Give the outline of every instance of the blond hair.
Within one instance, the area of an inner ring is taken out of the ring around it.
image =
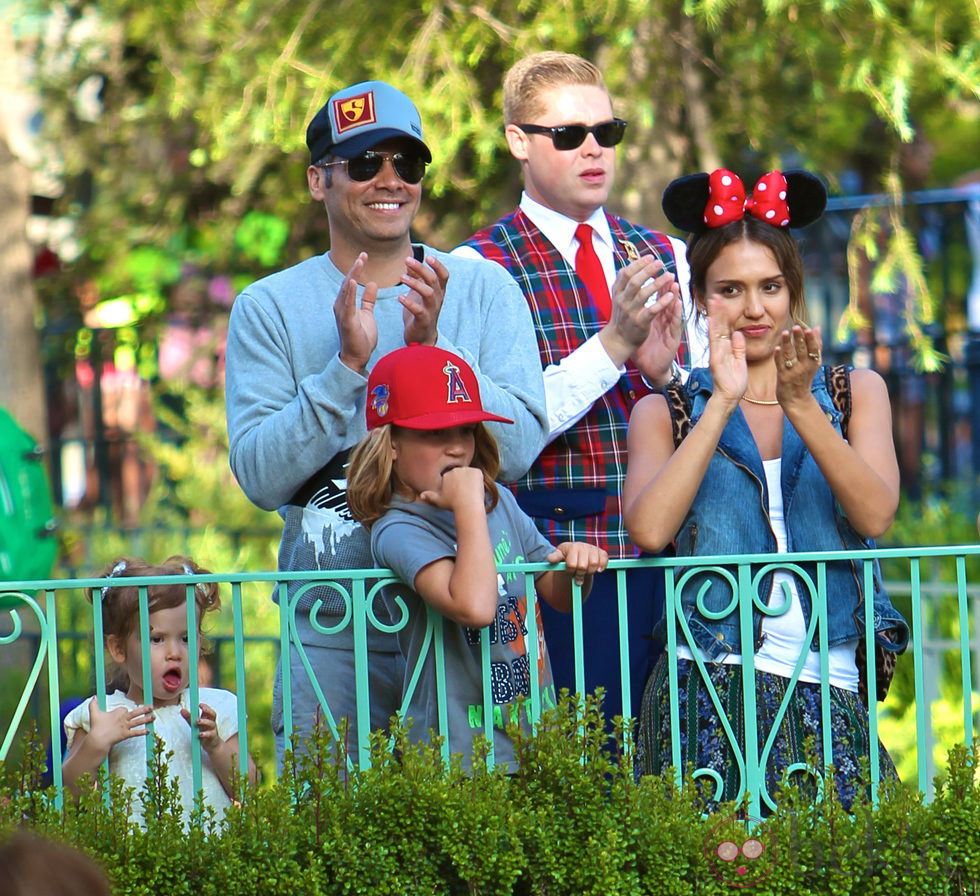
[[[602,74],[596,66],[582,57],[565,52],[545,51],[521,59],[508,70],[503,80],[503,103],[504,121],[506,125],[517,123],[534,123],[543,110],[542,94],[552,88],[569,85],[595,86],[607,90]]]
[[[347,472],[347,503],[352,516],[368,529],[383,516],[391,503],[397,478],[392,463],[392,424],[385,424],[370,431],[352,451]],[[483,423],[476,423],[474,431],[474,456],[471,466],[480,469],[483,474],[488,512],[496,506],[499,496],[495,480],[499,470],[499,452],[495,439]]]

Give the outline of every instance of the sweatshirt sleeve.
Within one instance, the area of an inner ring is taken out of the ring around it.
[[[278,321],[246,291],[236,299],[231,314],[227,345],[226,380],[226,402],[230,467],[246,495],[259,507],[274,511],[288,502],[295,492],[336,454],[354,444],[362,433],[351,426],[358,419],[357,402],[366,389],[366,378],[342,364],[336,351],[331,354],[323,369],[296,380],[284,323]]]

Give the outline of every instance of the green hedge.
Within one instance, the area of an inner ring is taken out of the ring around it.
[[[648,777],[636,784],[628,761],[615,749],[604,749],[601,723],[593,705],[582,714],[567,706],[547,716],[534,737],[519,738],[519,769],[513,774],[462,771],[457,762],[445,770],[435,749],[409,746],[405,730],[373,740],[373,766],[351,780],[339,772],[335,747],[322,737],[295,764],[289,759],[278,781],[249,792],[221,826],[209,812],[201,812],[188,832],[181,825],[176,794],[159,767],[140,795],[148,819],[145,830],[130,826],[118,805],[128,797],[118,781],[106,782],[111,800],[94,790],[62,812],[53,807],[53,792],[36,787],[41,765],[35,749],[19,767],[4,769],[0,792],[0,835],[19,825],[81,848],[105,866],[118,895],[223,896],[271,894],[463,894],[467,896],[619,894],[731,894],[736,887],[754,894],[865,894],[906,896],[980,893],[980,748],[954,748],[930,805],[915,790],[896,784],[881,793],[877,807],[862,803],[846,813],[832,794],[820,804],[791,787],[778,794],[780,810],[748,831],[736,806],[727,804],[704,817],[693,785],[678,791],[671,781]],[[743,845],[750,836],[764,849],[759,859],[724,862],[715,854],[722,841]]]

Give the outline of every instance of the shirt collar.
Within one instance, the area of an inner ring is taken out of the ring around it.
[[[541,232],[573,266],[577,243],[575,239],[575,230],[580,222],[566,216],[536,201],[525,190],[521,195],[520,209]],[[613,253],[613,243],[611,231],[603,208],[599,207],[585,222],[592,227],[601,245],[609,253]]]

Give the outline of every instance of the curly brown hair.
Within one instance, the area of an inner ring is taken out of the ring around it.
[[[149,613],[184,605],[188,598],[188,588],[193,587],[199,627],[206,613],[220,609],[219,584],[198,582],[192,586],[180,583],[139,586],[119,583],[87,590],[87,599],[101,610],[104,640],[112,637],[123,643],[139,626],[139,595],[141,590],[145,590]],[[210,575],[211,571],[200,566],[190,558],[174,554],[158,565],[151,564],[141,558],[121,557],[109,565],[101,574],[101,578],[157,577],[181,575]],[[130,684],[128,674],[118,664],[113,670],[106,689],[128,690]],[[202,652],[206,652],[210,646],[202,636],[201,643]]]

